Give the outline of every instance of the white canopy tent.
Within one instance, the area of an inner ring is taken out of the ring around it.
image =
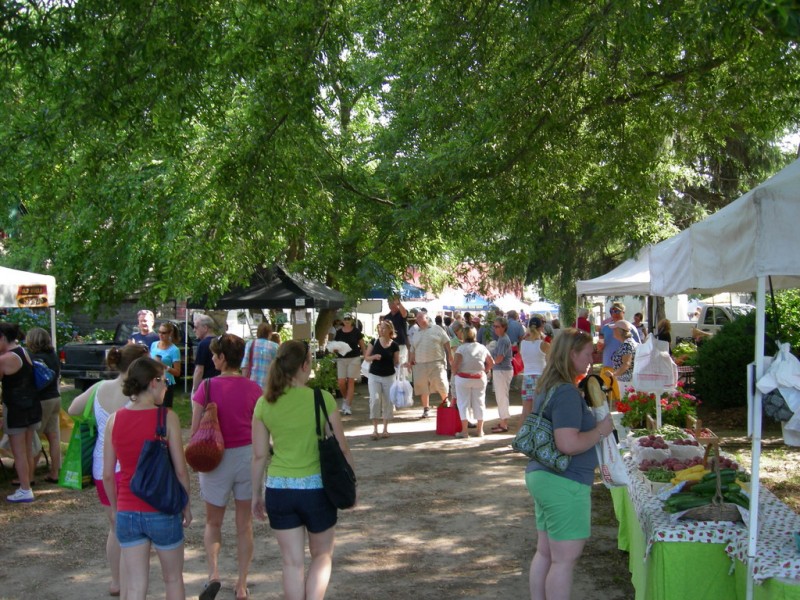
[[[590,280],[577,280],[576,287],[578,296],[589,295],[610,295],[614,296],[631,295],[650,295],[651,282],[650,263],[650,245],[640,250],[636,258],[628,259],[610,272]]]
[[[755,382],[764,374],[765,301],[767,277],[775,289],[800,288],[800,238],[795,231],[800,220],[800,160],[796,160],[774,176],[711,216],[674,237],[654,246],[650,254],[650,268],[653,275],[652,294],[665,296],[683,293],[712,294],[723,291],[756,292]],[[759,473],[762,425],[762,394],[756,389],[749,409],[752,437],[752,475],[756,485],[752,486],[748,552],[749,560],[747,598],[753,598],[752,563],[755,557],[758,533]]]
[[[50,307],[51,335],[53,346],[57,348],[55,323],[56,279],[52,276],[12,269],[0,266],[0,308],[41,308]]]

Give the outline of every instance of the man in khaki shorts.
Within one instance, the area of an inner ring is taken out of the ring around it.
[[[436,392],[443,399],[447,398],[449,388],[446,370],[447,364],[446,360],[452,363],[452,353],[449,336],[441,327],[431,326],[427,313],[419,312],[416,316],[416,323],[419,329],[413,337],[409,351],[409,364],[413,369],[413,378],[414,392],[421,397],[421,401],[423,408],[422,418],[427,418],[429,414],[430,394]]]

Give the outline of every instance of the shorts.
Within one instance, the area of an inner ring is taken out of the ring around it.
[[[523,374],[522,391],[522,402],[534,402],[535,398],[535,390],[538,379],[541,376],[538,374]]]
[[[287,489],[265,488],[265,505],[271,528],[277,530],[292,529],[303,526],[311,533],[321,533],[336,525],[337,519],[337,510],[328,498],[323,489]]]
[[[428,395],[437,391],[443,400],[448,394],[449,384],[443,362],[435,361],[434,362],[418,363],[413,367],[414,381],[413,380],[414,393],[417,395]]]
[[[250,470],[252,455],[252,445],[240,447],[225,449],[222,460],[219,466],[211,472],[199,473],[199,479],[201,495],[205,502],[218,507],[226,507],[232,491],[235,500],[252,500],[252,482]]]
[[[42,411],[42,420],[37,430],[41,433],[53,433],[60,432],[60,421],[61,399],[59,396],[41,401]]]
[[[116,535],[121,548],[128,548],[151,542],[157,550],[171,550],[181,547],[184,542],[183,517],[181,512],[173,516],[158,512],[133,512],[123,511],[116,514]]]
[[[349,379],[360,380],[361,376],[361,364],[363,360],[361,356],[346,358],[340,358],[336,360],[337,368],[337,379]]]
[[[537,530],[546,532],[550,540],[561,541],[589,539],[591,532],[591,487],[546,471],[539,470],[526,473],[526,485],[534,501]]]

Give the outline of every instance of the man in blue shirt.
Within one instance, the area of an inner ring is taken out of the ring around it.
[[[624,319],[625,311],[625,305],[620,302],[614,302],[610,310],[611,322],[603,325],[600,332],[599,337],[603,352],[603,366],[613,367],[611,357],[622,343],[614,337],[613,330],[609,325]],[[640,336],[634,327],[631,332],[633,340],[641,344]]]
[[[158,341],[160,336],[153,330],[154,322],[154,313],[149,310],[143,309],[138,311],[137,315],[138,323],[138,332],[131,334],[130,342],[143,345],[149,350],[153,342]]]

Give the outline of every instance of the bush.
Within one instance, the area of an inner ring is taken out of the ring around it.
[[[705,405],[718,408],[745,406],[747,402],[747,365],[755,360],[755,311],[726,324],[718,333],[703,342],[698,349],[698,364],[695,376],[695,391],[697,396]],[[776,345],[768,335],[765,342],[765,355],[773,355],[776,351]]]
[[[314,366],[314,377],[308,380],[308,385],[313,388],[317,387],[335,394],[337,387],[337,369],[335,360],[331,357],[327,357],[317,359]]]
[[[32,328],[39,327],[51,333],[50,313],[48,309],[41,309],[37,310],[27,309],[9,309],[6,315],[1,318],[1,320],[18,324],[23,332],[27,332]],[[78,330],[69,321],[61,320],[57,313],[56,318],[56,334],[57,338],[55,342],[58,347],[73,340]]]

